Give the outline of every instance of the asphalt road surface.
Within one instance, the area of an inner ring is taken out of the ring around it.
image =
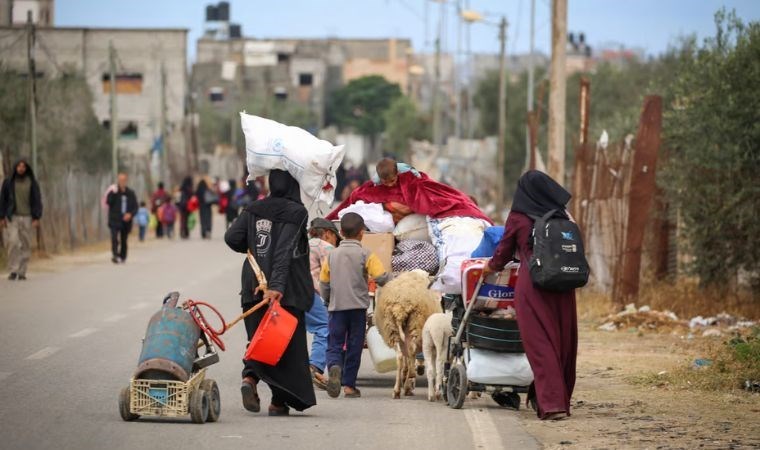
[[[164,294],[177,289],[183,297],[204,300],[216,305],[229,320],[239,314],[240,271],[244,256],[231,252],[222,241],[218,221],[211,241],[201,241],[196,235],[188,242],[155,241],[133,245],[126,265],[113,265],[107,253],[100,252],[33,265],[27,282],[0,281],[0,449],[236,449],[240,448],[383,449],[405,448],[454,449],[538,448],[537,442],[522,429],[515,412],[500,408],[489,398],[467,401],[462,410],[453,410],[440,403],[427,402],[424,376],[419,378],[415,397],[392,400],[393,374],[376,374],[366,350],[358,384],[363,396],[359,399],[330,399],[324,391],[317,391],[318,405],[302,413],[292,412],[290,417],[269,418],[266,413],[252,414],[242,408],[239,391],[241,360],[245,343],[243,324],[224,335],[228,350],[221,354],[221,362],[209,368],[207,376],[217,381],[221,391],[222,410],[219,423],[193,424],[188,419],[121,421],[116,400],[120,389],[127,386],[137,361],[148,320],[160,307]],[[264,412],[269,402],[269,389],[260,387]]]

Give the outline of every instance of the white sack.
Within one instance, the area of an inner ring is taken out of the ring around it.
[[[502,353],[473,348],[466,352],[469,356],[469,360],[467,363],[467,376],[468,380],[478,383],[490,385],[528,386],[534,379],[533,373],[525,353]]]
[[[428,230],[427,216],[419,214],[412,214],[400,220],[396,226],[393,233],[397,240],[401,241],[408,240],[413,240],[431,242],[430,236]]]
[[[429,232],[434,244],[438,250],[441,267],[431,288],[447,294],[461,294],[461,266],[463,261],[470,258],[471,254],[479,245],[484,233],[485,228],[490,225],[485,221],[480,219],[461,217],[454,217],[443,219],[429,219]]]
[[[382,204],[376,203],[367,203],[359,201],[342,210],[338,214],[340,220],[347,213],[352,212],[360,215],[364,220],[365,225],[372,233],[382,233],[391,232],[395,229],[392,215],[383,208]]]
[[[336,171],[345,154],[344,146],[333,146],[330,142],[319,139],[301,128],[288,126],[268,119],[240,112],[241,126],[246,140],[246,161],[250,179],[268,175],[272,169],[287,170],[300,184],[302,201],[309,211],[310,217],[327,215],[334,199],[335,187],[337,183]]]

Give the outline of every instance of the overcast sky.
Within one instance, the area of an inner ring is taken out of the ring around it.
[[[439,19],[440,5],[431,1],[416,0],[232,0],[231,5],[231,21],[242,24],[244,36],[260,38],[275,37],[342,37],[365,38],[395,37],[412,39],[416,52],[432,52]],[[642,49],[649,54],[659,54],[680,36],[695,33],[701,38],[714,34],[714,12],[724,6],[735,11],[745,21],[760,20],[760,0],[569,0],[568,27],[571,32],[584,32],[593,48],[611,42]],[[56,0],[55,25],[60,26],[118,27],[177,27],[189,29],[189,59],[195,60],[195,42],[203,30],[206,5],[213,2],[194,0],[131,0],[127,1],[79,0]],[[529,50],[530,10],[532,0],[460,0],[461,6],[487,14],[487,19],[496,22],[501,14],[508,18],[508,52],[523,53]],[[535,0],[536,16],[536,49],[548,55],[550,39],[550,0]],[[482,23],[471,25],[471,50],[478,52],[498,52],[497,30],[494,26]],[[450,0],[447,8],[447,37],[442,40],[444,50],[455,51],[457,44],[456,1]],[[462,32],[462,50],[466,41]]]

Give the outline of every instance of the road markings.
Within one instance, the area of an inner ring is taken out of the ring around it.
[[[144,309],[150,306],[150,303],[146,302],[139,302],[129,307],[130,310],[139,310]]]
[[[221,436],[221,438],[226,439],[224,438],[238,439],[242,439],[242,436],[240,435],[224,435],[226,436]]]
[[[105,319],[104,318],[104,322],[114,323],[119,321],[127,317],[125,314],[115,314],[111,316]]]
[[[473,442],[476,449],[499,449],[504,448],[499,432],[488,410],[486,409],[473,409],[465,409],[464,414],[467,422],[472,432]]]
[[[71,338],[80,338],[88,336],[98,331],[98,329],[96,328],[86,328],[84,329],[79,331],[68,336]]]
[[[60,350],[60,348],[54,347],[45,347],[39,351],[25,358],[25,359],[30,360],[40,360],[48,357],[52,355]]]
[[[12,372],[0,372],[0,381],[2,381],[11,376],[12,374]]]

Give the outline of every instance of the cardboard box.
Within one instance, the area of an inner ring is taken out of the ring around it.
[[[373,233],[365,232],[362,242],[363,247],[375,253],[381,261],[386,271],[391,273],[392,269],[392,256],[395,246],[395,239],[393,233]]]

